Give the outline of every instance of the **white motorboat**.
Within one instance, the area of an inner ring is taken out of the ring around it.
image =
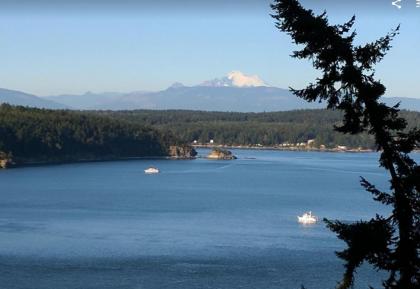
[[[146,169],[143,171],[147,174],[156,174],[160,172],[159,169],[158,169],[155,167],[150,167]]]
[[[302,216],[298,216],[298,222],[304,224],[313,224],[317,222],[317,217],[313,215],[311,211],[307,212],[305,212]]]

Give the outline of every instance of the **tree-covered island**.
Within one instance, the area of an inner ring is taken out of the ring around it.
[[[27,164],[109,160],[145,157],[166,157],[189,158],[195,156],[195,152],[189,145],[184,145],[171,134],[162,134],[157,130],[141,124],[136,124],[103,116],[74,111],[37,109],[1,104],[0,109],[0,166],[4,167]]]

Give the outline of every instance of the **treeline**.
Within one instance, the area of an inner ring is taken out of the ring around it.
[[[373,148],[374,144],[372,137],[367,134],[355,135],[344,135],[334,131],[334,125],[341,125],[342,114],[337,111],[313,109],[315,110],[301,110],[278,112],[250,113],[173,110],[160,111],[152,110],[114,111],[104,111],[96,113],[127,121],[149,125],[160,130],[165,134],[172,133],[185,142],[191,142],[195,140],[199,143],[208,143],[212,138],[216,144],[236,145],[255,145],[274,146],[285,143],[295,144],[305,142],[311,139],[315,139],[315,146],[324,145],[331,148],[341,145],[351,147]],[[420,126],[420,112],[401,111],[402,116],[407,119],[411,127]]]
[[[0,152],[3,157],[8,156],[19,162],[69,161],[86,159],[91,160],[150,156],[163,156],[168,154],[168,147],[176,141],[169,135],[163,135],[154,129],[145,126],[139,122],[135,123],[93,114],[81,112],[28,108],[4,104],[0,106]]]
[[[364,134],[355,136],[339,134],[333,130],[333,125],[340,125],[341,114],[335,111],[319,110],[301,110],[281,112],[253,113],[189,111],[181,110],[156,111],[148,110],[120,111],[98,111],[84,112],[28,108],[3,104],[0,108],[0,158],[11,157],[18,162],[33,162],[87,160],[94,160],[168,155],[170,145],[180,145],[194,141],[205,144],[213,139],[215,144],[236,145],[255,145],[274,146],[285,143],[305,143],[313,138],[316,146],[324,145],[331,148],[341,145],[352,147],[374,148],[371,136]],[[407,119],[411,127],[420,126],[420,113],[416,112],[403,111],[402,115]]]

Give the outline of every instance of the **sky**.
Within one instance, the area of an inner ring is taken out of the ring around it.
[[[148,1],[136,0],[75,0],[71,1],[59,0],[0,0],[0,87],[19,90],[42,96],[62,94],[80,94],[87,91],[98,92],[110,91],[125,92],[144,90],[151,91],[164,89],[176,81],[188,85],[195,85],[209,79],[221,77],[234,70],[258,76],[271,86],[302,88],[309,82],[314,80],[318,74],[307,61],[293,59],[289,56],[295,48],[289,37],[274,27],[274,21],[270,16],[270,0],[152,0]],[[401,23],[401,34],[394,40],[393,47],[382,63],[377,66],[377,76],[388,87],[387,96],[420,97],[420,7],[416,9],[416,0],[403,0],[397,3],[401,8],[392,5],[392,0],[351,1],[329,0],[302,0],[303,5],[317,12],[326,10],[332,23],[342,23],[355,14],[357,18],[355,28],[358,34],[357,41],[361,43],[373,41]]]

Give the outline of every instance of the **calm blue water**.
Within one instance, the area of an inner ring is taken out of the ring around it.
[[[299,288],[302,283],[310,289],[333,288],[341,276],[342,264],[333,253],[344,246],[322,223],[310,226],[298,225],[296,216],[311,209],[317,216],[352,221],[373,217],[377,212],[387,214],[386,208],[372,201],[370,195],[361,189],[358,183],[360,174],[383,188],[387,187],[386,174],[377,165],[377,154],[323,153],[235,150],[238,161],[212,161],[200,159],[190,161],[146,160],[73,164],[22,168],[0,171],[0,288],[86,289],[122,288],[127,289],[172,288]],[[355,288],[367,288],[367,284],[377,284],[380,276],[368,268],[363,268],[357,276],[363,285]],[[145,175],[142,170],[151,165],[158,166],[162,173],[158,175]],[[201,149],[200,154],[208,152]]]

